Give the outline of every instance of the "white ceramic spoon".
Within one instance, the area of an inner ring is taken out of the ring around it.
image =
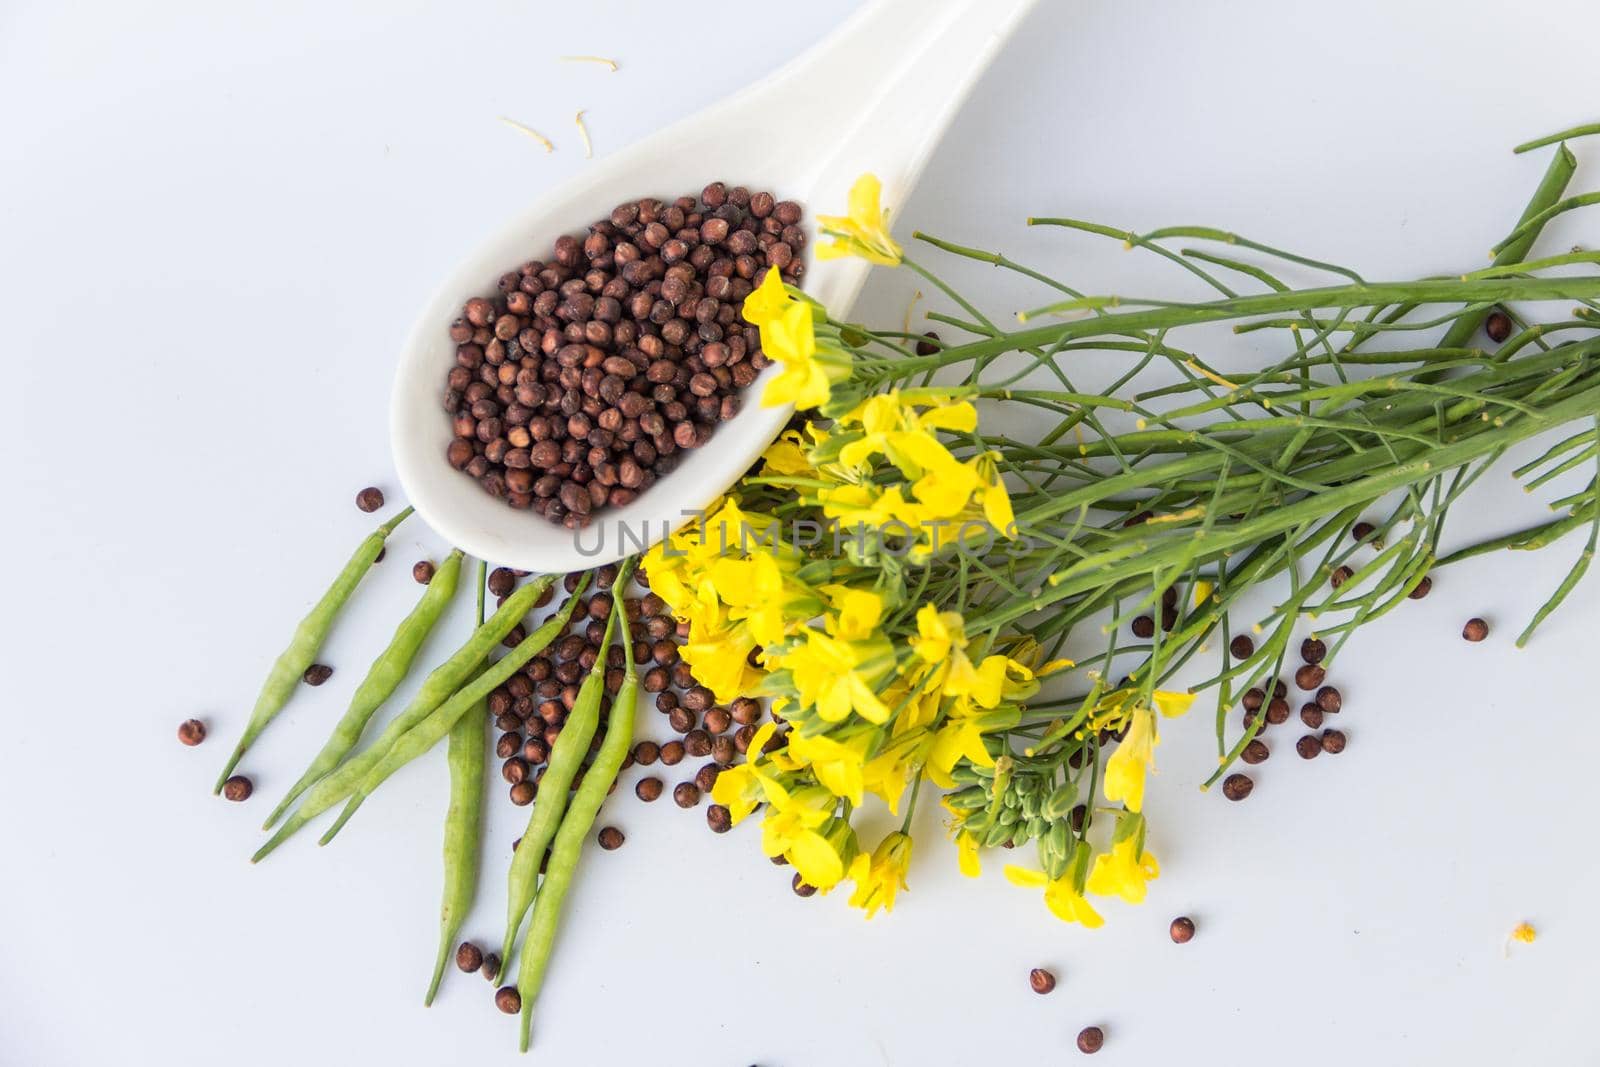
[[[391,438],[397,472],[408,500],[437,534],[476,557],[539,573],[574,571],[613,562],[660,540],[734,484],[788,421],[790,409],[760,407],[759,398],[772,367],[746,391],[742,413],[719,427],[708,445],[681,454],[680,464],[628,507],[604,509],[587,531],[568,531],[531,512],[512,509],[445,462],[452,422],[439,403],[455,352],[446,330],[469,297],[494,293],[498,277],[529,259],[545,257],[558,235],[575,234],[622,202],[646,196],[669,198],[696,192],[710,180],[727,179],[804,205],[808,261],[803,287],[837,316],[845,316],[864,283],[869,264],[856,259],[816,260],[816,213],[844,214],[850,185],[864,171],[879,175],[888,207],[904,203],[945,129],[976,80],[1035,0],[873,0],[828,38],[755,86],[593,165],[510,221],[451,274],[421,315],[400,357],[391,403]]]

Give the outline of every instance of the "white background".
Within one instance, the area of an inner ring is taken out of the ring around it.
[[[419,1005],[434,948],[445,771],[438,757],[400,773],[328,850],[306,838],[251,869],[257,822],[311,754],[415,589],[408,565],[441,549],[418,524],[405,526],[325,650],[334,680],[299,694],[247,760],[257,798],[231,806],[207,791],[273,654],[370,522],[350,501],[369,482],[391,488],[384,411],[393,352],[437,278],[502,219],[585,164],[570,116],[584,106],[598,152],[607,153],[756,79],[838,24],[851,2],[726,5],[471,3],[74,4],[10,0],[0,10],[0,344],[15,407],[4,421],[3,731],[0,735],[0,1064],[514,1063],[514,1032],[481,977],[452,974],[431,1011]],[[1594,647],[1600,588],[1593,577],[1523,653],[1510,640],[1581,548],[1572,539],[1539,556],[1481,560],[1440,575],[1433,596],[1374,625],[1338,663],[1350,750],[1302,765],[1285,726],[1247,804],[1195,792],[1212,762],[1209,708],[1168,727],[1149,807],[1164,874],[1141,909],[1111,906],[1098,933],[1060,924],[990,866],[981,882],[960,880],[930,810],[903,906],[869,925],[837,899],[798,900],[757,851],[753,827],[715,838],[697,813],[632,800],[633,771],[604,816],[629,833],[621,852],[587,855],[537,1022],[535,1063],[789,1066],[1064,1062],[1080,1026],[1106,1027],[1106,1063],[1593,1063],[1596,918]],[[1377,278],[1474,268],[1519,212],[1548,156],[1512,157],[1517,141],[1598,116],[1594,5],[1578,1],[1312,4],[1044,2],[975,93],[899,221],[1031,261],[1090,291],[1155,292],[1172,269],[1106,242],[1023,227],[1027,214],[1071,214],[1126,227],[1203,221],[1352,263]],[[1536,521],[1540,507],[1497,473],[1458,509],[1451,544]],[[504,861],[523,817],[495,792],[484,889],[466,932],[484,943],[499,936]],[[1034,297],[983,267],[948,271],[999,314]],[[900,321],[910,280],[877,277],[857,313],[885,325]],[[173,732],[191,714],[211,722],[213,741],[189,751]],[[554,155],[494,120],[506,113],[558,140]],[[1596,240],[1594,216],[1562,228],[1543,248]],[[1061,978],[1052,997],[1030,994],[1025,975],[1042,964]],[[1165,928],[1181,912],[1198,920],[1195,942],[1174,947]],[[595,51],[621,59],[620,74],[555,59]],[[1600,184],[1596,147],[1579,145],[1581,188]],[[1474,613],[1496,625],[1480,647],[1456,636]],[[1505,955],[1507,931],[1526,918],[1542,937]],[[1207,353],[1223,368],[1258,358],[1237,344]]]

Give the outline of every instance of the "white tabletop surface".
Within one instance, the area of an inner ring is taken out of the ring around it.
[[[396,776],[328,850],[301,839],[256,869],[245,863],[266,809],[307,759],[414,590],[408,565],[442,549],[419,525],[405,527],[326,648],[334,680],[298,696],[246,761],[259,795],[239,806],[207,792],[273,654],[370,521],[351,505],[356,488],[392,484],[384,425],[390,360],[438,276],[505,216],[585,164],[571,116],[584,107],[598,154],[612,151],[758,77],[838,24],[851,0],[729,5],[470,3],[74,4],[10,0],[0,10],[0,352],[22,402],[4,420],[4,731],[0,738],[0,1064],[548,1063],[795,1067],[1069,1062],[1080,1026],[1103,1025],[1106,1064],[1600,1063],[1592,1010],[1600,854],[1588,838],[1600,734],[1594,690],[1599,575],[1519,653],[1511,638],[1581,549],[1576,538],[1540,555],[1479,560],[1440,575],[1432,596],[1377,623],[1338,662],[1349,751],[1301,764],[1284,733],[1245,805],[1195,791],[1212,761],[1209,709],[1168,727],[1149,807],[1163,874],[1143,907],[1109,906],[1102,931],[1062,925],[991,867],[978,883],[959,879],[930,809],[903,906],[869,924],[837,899],[799,900],[757,850],[753,826],[715,838],[699,813],[633,801],[630,776],[605,816],[629,834],[623,850],[586,856],[526,1062],[481,977],[452,975],[432,1010],[419,1004],[435,945],[444,762],[432,757]],[[1128,226],[1205,221],[1350,262],[1377,278],[1473,268],[1519,212],[1546,159],[1511,156],[1515,142],[1597,116],[1596,7],[1581,0],[1313,5],[1045,0],[956,121],[899,224],[1001,249],[1095,291],[1155,291],[1171,268],[1096,240],[1024,228],[1027,214],[1068,214]],[[1450,544],[1535,522],[1540,508],[1499,471],[1457,508]],[[466,932],[487,943],[501,928],[503,864],[524,815],[494,794],[485,886]],[[898,322],[912,285],[884,275],[857,309],[866,320]],[[1028,298],[986,268],[949,273],[1002,314]],[[214,739],[190,751],[173,734],[191,714],[210,720]],[[1600,240],[1593,216],[1564,226],[1547,247]],[[504,113],[558,140],[554,155],[495,120]],[[1585,144],[1577,189],[1600,186],[1600,147]],[[1471,614],[1495,623],[1489,642],[1472,647],[1456,635]],[[1200,928],[1187,947],[1168,942],[1168,920],[1187,912]],[[569,52],[615,55],[622,71],[557,62]],[[1507,932],[1526,918],[1542,936],[1505,954]],[[1053,996],[1027,991],[1033,965],[1059,974]]]

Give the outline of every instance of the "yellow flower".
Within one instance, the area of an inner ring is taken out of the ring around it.
[[[943,788],[951,788],[954,783],[950,773],[963,757],[976,766],[991,767],[995,762],[982,741],[986,734],[1010,729],[1017,724],[1021,712],[1015,707],[980,713],[975,713],[958,705],[936,732],[927,759],[926,769],[930,778]]]
[[[1102,699],[1099,707],[1122,715],[1127,732],[1107,760],[1104,778],[1104,794],[1108,800],[1122,801],[1128,810],[1136,813],[1141,811],[1147,773],[1153,765],[1154,749],[1159,742],[1154,710],[1138,706],[1128,707],[1136,695],[1130,690],[1120,690]],[[1155,690],[1151,700],[1164,717],[1174,717],[1184,714],[1194,702],[1195,694]]]
[[[1215,588],[1214,583],[1204,580],[1199,580],[1194,583],[1192,591],[1193,595],[1193,602],[1196,607],[1201,607],[1212,594]]]
[[[893,649],[886,639],[878,637],[863,641],[844,640],[815,630],[807,630],[802,640],[779,657],[779,665],[790,670],[802,705],[815,707],[819,716],[829,722],[840,722],[853,711],[868,721],[880,724],[888,720],[889,710],[876,693],[877,685],[894,665]]]
[[[729,808],[732,823],[736,825],[752,812],[764,796],[771,802],[773,795],[786,800],[787,792],[772,777],[759,769],[760,756],[776,729],[776,723],[768,721],[759,728],[752,737],[747,750],[751,755],[746,762],[724,769],[717,777],[712,789],[712,796],[715,802]]]
[[[824,892],[830,890],[843,879],[859,851],[853,829],[846,820],[835,818],[816,829],[805,829],[794,835],[785,854],[804,882]]]
[[[786,580],[785,569],[794,570],[793,562],[786,560],[782,563],[771,552],[758,552],[744,559],[725,557],[711,565],[709,580],[720,599],[730,607],[729,618],[746,622],[755,643],[763,646],[779,643],[794,628],[813,615],[819,604],[791,579]]]
[[[763,791],[768,797],[769,805],[762,823],[762,849],[767,856],[786,855],[801,835],[812,832],[829,822],[838,800],[822,786],[804,785],[792,790],[784,790],[775,794]]]
[[[829,597],[832,602],[836,613],[825,618],[828,631],[835,636],[847,640],[855,640],[869,638],[875,633],[882,618],[885,604],[883,596],[875,592],[835,584],[821,587],[821,591]]]
[[[906,833],[897,832],[887,835],[869,857],[865,854],[858,855],[851,863],[849,874],[857,886],[848,901],[851,905],[866,910],[866,918],[872,918],[879,908],[892,912],[897,890],[906,888],[906,876],[912,852],[912,840]]]
[[[826,403],[830,394],[830,379],[822,364],[817,358],[814,324],[810,306],[796,301],[759,328],[763,353],[784,365],[781,373],[770,381],[763,392],[762,405],[770,407],[791,404],[800,409],[814,408]]]
[[[1146,896],[1147,882],[1159,876],[1159,864],[1154,856],[1143,849],[1144,825],[1142,817],[1134,816],[1120,821],[1110,851],[1096,857],[1087,882],[1088,891],[1101,896],[1117,896],[1129,903],[1141,903]]]
[[[915,503],[906,500],[899,486],[880,487],[872,484],[842,484],[818,490],[817,497],[827,518],[834,519],[845,534],[862,528],[869,531],[886,530],[890,533],[908,533],[917,536],[923,524],[922,513]]]
[[[881,184],[874,174],[862,174],[854,184],[849,195],[849,214],[843,217],[819,215],[818,222],[822,230],[833,238],[832,242],[818,247],[817,254],[821,260],[854,255],[880,265],[892,266],[899,265],[903,251],[888,233],[888,213],[880,207]]]
[[[1079,922],[1087,928],[1097,928],[1103,925],[1104,920],[1083,895],[1082,890],[1075,886],[1071,871],[1051,880],[1044,872],[1008,864],[1004,869],[1005,877],[1015,885],[1030,888],[1043,887],[1046,906],[1059,918],[1068,922]]]
[[[974,834],[964,830],[958,832],[956,836],[959,870],[965,877],[976,878],[982,872],[979,857],[980,842]]]
[[[972,462],[976,474],[983,486],[980,492],[980,500],[986,521],[995,529],[1008,538],[1015,537],[1015,519],[1008,491],[1000,476],[995,453],[991,452],[975,458]]]
[[[819,732],[808,737],[799,731],[793,731],[788,738],[788,751],[791,756],[808,766],[818,781],[834,795],[850,801],[853,806],[860,807],[863,799],[863,774],[867,751],[874,740],[871,732],[857,731],[844,742]]]
[[[919,608],[916,618],[919,635],[908,639],[913,651],[926,662],[937,665],[949,661],[953,651],[965,658],[964,650],[967,644],[962,614],[951,611],[941,612],[934,604],[928,603]]]
[[[742,307],[742,314],[746,321],[758,327],[764,326],[780,317],[795,301],[785,288],[778,269],[768,269],[759,285],[746,298]]]
[[[750,665],[749,655],[758,645],[747,626],[730,620],[710,581],[702,581],[696,601],[687,608],[690,618],[690,634],[681,649],[682,657],[691,667],[700,683],[711,689],[719,701],[731,701],[755,687],[763,677],[762,671]]]
[[[1106,762],[1103,787],[1106,798],[1111,801],[1122,801],[1129,811],[1137,812],[1141,810],[1147,772],[1153,761],[1153,749],[1159,741],[1155,725],[1154,712],[1146,708],[1134,708],[1128,723],[1127,732]]]
[[[782,433],[776,441],[763,453],[763,474],[815,476],[816,472],[811,464],[809,454],[798,431],[789,430]]]

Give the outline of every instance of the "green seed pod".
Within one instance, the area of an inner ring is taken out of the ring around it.
[[[1038,798],[1031,794],[1026,794],[1021,797],[1020,805],[1023,815],[1031,819],[1039,816],[1041,809],[1041,804]]]
[[[1070,858],[1072,852],[1071,837],[1067,823],[1063,821],[1055,821],[1050,827],[1048,832],[1045,836],[1049,842],[1049,846],[1053,852],[1060,855],[1064,858]]]
[[[1011,828],[1003,823],[995,823],[988,831],[983,840],[984,847],[990,848],[999,847],[1011,839]]]
[[[1045,820],[1036,816],[1029,819],[1026,824],[1028,829],[1029,837],[1041,839],[1048,834],[1051,824]]]
[[[1013,807],[1005,807],[998,813],[997,820],[997,824],[1008,827],[1016,825],[1021,819],[1020,813]]]
[[[961,811],[971,811],[987,806],[988,800],[988,793],[980,786],[970,786],[946,795],[945,800],[948,807]]]
[[[1046,875],[1053,880],[1065,873],[1070,861],[1070,855],[1059,852],[1052,847],[1050,836],[1037,837],[1037,848],[1040,864]]]
[[[1002,795],[1001,800],[1002,806],[1007,810],[1014,811],[1018,809],[1021,803],[1021,799],[1017,794],[1007,791]]]
[[[1076,800],[1076,789],[1073,783],[1068,781],[1055,789],[1049,796],[1041,808],[1041,813],[1044,817],[1053,821],[1061,819],[1069,813],[1075,804]]]
[[[976,811],[962,823],[962,828],[977,837],[982,838],[994,822],[993,817],[986,811],[981,809]]]

